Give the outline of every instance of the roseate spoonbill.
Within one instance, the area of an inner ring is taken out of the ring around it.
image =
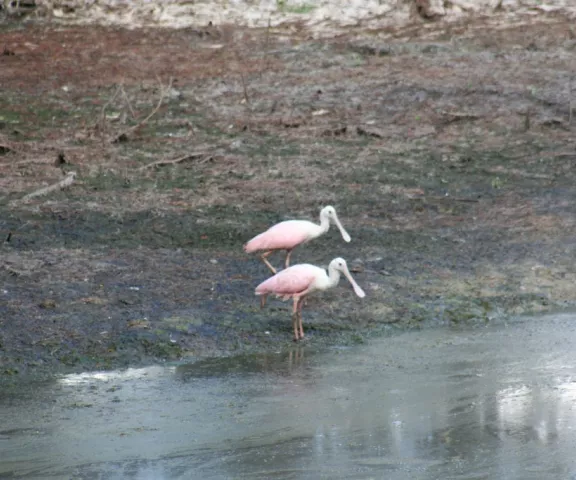
[[[293,306],[292,319],[294,331],[294,341],[304,338],[302,322],[302,305],[307,295],[315,291],[322,291],[336,286],[339,282],[341,272],[345,275],[351,284],[356,294],[361,298],[365,297],[365,293],[357,284],[349,272],[346,262],[343,258],[336,258],[329,263],[328,273],[322,268],[309,264],[298,264],[287,268],[261,283],[256,287],[255,294],[261,297],[261,306],[263,306],[267,295],[272,294],[285,300],[293,298]]]
[[[331,221],[338,227],[344,240],[349,243],[351,238],[338,219],[335,209],[331,206],[325,206],[320,213],[320,225],[314,223],[310,221],[300,220],[290,220],[279,223],[271,227],[266,231],[253,238],[244,245],[244,249],[246,253],[250,253],[258,251],[264,251],[261,257],[273,274],[277,273],[276,269],[270,264],[267,258],[273,251],[280,250],[286,250],[287,254],[285,262],[285,268],[289,266],[292,250],[299,245],[307,242],[320,236],[328,231]]]

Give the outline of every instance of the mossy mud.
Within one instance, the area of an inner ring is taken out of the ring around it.
[[[465,26],[445,42],[445,25],[427,26],[425,39],[390,38],[391,33],[355,30],[331,40],[312,41],[302,32],[232,28],[206,36],[190,31],[135,30],[19,24],[1,30],[8,53],[0,57],[0,240],[0,371],[2,375],[106,368],[291,348],[290,305],[272,299],[262,311],[252,292],[269,273],[258,258],[242,253],[243,242],[274,223],[289,218],[317,219],[321,206],[333,203],[353,240],[346,245],[335,230],[294,252],[293,261],[326,265],[335,256],[345,257],[368,297],[358,300],[344,280],[339,287],[310,300],[304,311],[305,342],[314,345],[353,344],[385,332],[450,323],[503,321],[513,315],[573,307],[575,302],[576,145],[567,88],[573,66],[570,19],[527,20],[522,29],[512,27],[468,35]],[[28,194],[56,182],[69,170],[78,173],[71,187],[27,199]],[[275,254],[271,261],[280,266],[283,257]]]

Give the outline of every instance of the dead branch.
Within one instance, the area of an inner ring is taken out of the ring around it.
[[[2,265],[3,269],[11,276],[15,277],[19,277],[24,275],[24,272],[23,272],[12,267],[7,265]]]
[[[268,63],[269,59],[268,55],[269,45],[270,35],[271,21],[271,17],[269,17],[266,32],[264,46],[264,67],[263,71],[266,72],[268,69]],[[262,70],[259,75],[262,76]]]
[[[206,155],[209,152],[195,152],[170,160],[158,160],[138,168],[137,170],[140,171],[150,168],[170,165],[174,165],[180,163],[196,158]]]
[[[138,129],[145,124],[157,113],[161,106],[165,97],[167,92],[169,91],[171,87],[174,79],[170,77],[168,84],[165,89],[159,79],[160,87],[160,97],[156,106],[149,115],[137,124],[127,129],[120,133],[115,135],[110,139],[110,143],[117,143],[124,140],[128,138],[128,135]]]
[[[572,95],[573,97],[572,86],[572,78],[570,78],[568,84],[569,105],[569,115],[568,124],[571,125],[573,116],[573,100]]]
[[[576,157],[576,150],[571,152],[570,151],[566,152],[561,152],[553,153],[552,152],[551,157]]]
[[[479,119],[481,117],[478,115],[473,113],[463,112],[458,112],[442,111],[441,114],[443,123],[446,124],[462,121],[471,121]]]
[[[99,126],[102,130],[105,124],[105,112],[108,106],[110,106],[112,103],[116,98],[120,92],[123,86],[119,85],[116,89],[113,95],[102,107],[100,115]]]
[[[454,202],[475,203],[479,203],[479,200],[477,199],[459,197],[443,196],[426,196],[427,201],[428,200],[444,202]]]
[[[133,119],[137,118],[136,117],[136,115],[134,109],[133,109],[129,98],[123,86],[122,85],[121,90],[122,94],[127,104],[128,108],[129,109]]]
[[[15,162],[9,163],[2,163],[1,162],[0,167],[9,167],[11,166],[16,167],[20,167],[28,165],[40,164],[49,165],[53,165],[54,162],[49,160],[43,159],[31,159],[29,160],[23,160]]]
[[[244,75],[242,71],[239,71],[243,89],[244,100],[246,104],[250,104],[249,96],[248,95],[247,86],[246,84]]]
[[[61,190],[67,188],[72,185],[76,177],[77,173],[73,171],[67,173],[65,177],[60,181],[56,183],[40,189],[30,193],[24,196],[21,200],[24,202],[36,197],[45,195],[54,191]]]

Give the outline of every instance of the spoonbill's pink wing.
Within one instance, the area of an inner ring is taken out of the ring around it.
[[[255,293],[258,295],[273,294],[281,296],[289,296],[302,293],[309,288],[316,279],[318,275],[322,270],[312,265],[304,264],[298,264],[281,271],[272,277],[266,280],[257,286]]]
[[[244,246],[244,250],[248,253],[264,250],[272,250],[291,249],[302,243],[308,239],[308,232],[305,225],[312,222],[300,221],[286,221],[275,225],[266,231],[258,235],[252,239]]]

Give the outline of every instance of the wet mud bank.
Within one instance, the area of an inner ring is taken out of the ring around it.
[[[445,26],[427,27],[425,39],[353,30],[334,39],[318,41],[290,29],[256,30],[228,27],[208,36],[189,31],[48,26],[31,23],[3,25],[2,36],[8,52],[0,60],[0,219],[0,373],[6,376],[45,371],[77,371],[291,348],[290,305],[274,300],[262,311],[252,290],[268,273],[258,258],[242,253],[242,243],[271,224],[289,218],[317,219],[321,206],[333,204],[353,241],[346,245],[335,230],[294,252],[293,261],[327,265],[334,256],[345,257],[368,297],[359,300],[344,280],[338,288],[310,300],[303,313],[307,343],[317,346],[362,343],[366,337],[394,330],[447,324],[499,322],[515,315],[574,307],[575,301],[575,127],[566,90],[574,66],[569,20],[556,16],[480,33],[469,19],[447,42]],[[71,170],[77,174],[71,186],[36,195],[37,190],[57,183]],[[271,262],[279,266],[283,256],[274,255]]]

